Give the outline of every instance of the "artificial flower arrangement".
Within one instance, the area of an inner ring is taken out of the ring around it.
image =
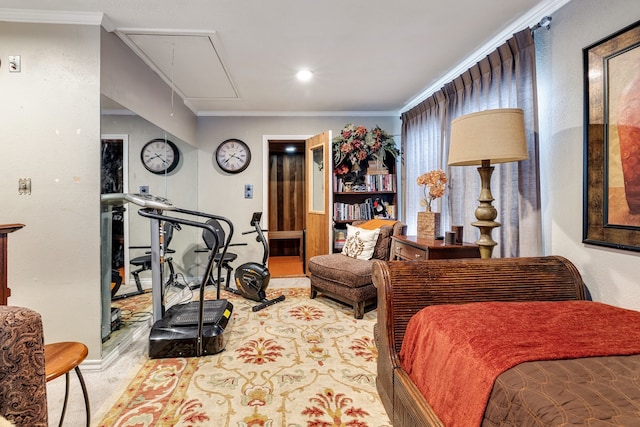
[[[336,175],[343,176],[350,173],[361,171],[360,165],[362,161],[375,159],[379,161],[384,161],[386,154],[390,154],[395,157],[399,155],[400,151],[396,146],[392,137],[378,126],[369,131],[363,126],[357,126],[352,124],[348,124],[341,130],[340,135],[333,138],[334,172]]]
[[[421,201],[421,206],[425,206],[427,212],[431,212],[431,202],[436,199],[441,197],[444,195],[448,179],[444,171],[440,169],[421,174],[417,179],[417,185],[424,186],[423,191],[424,197]]]

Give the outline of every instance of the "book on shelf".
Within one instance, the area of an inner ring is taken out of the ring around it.
[[[336,229],[338,228],[334,229],[334,248],[336,249],[340,249],[340,250],[344,247],[346,240],[346,231],[343,229]]]
[[[376,161],[377,160],[372,160],[368,162],[367,173],[369,175],[380,175],[389,174],[389,170],[388,169],[384,164],[384,163]]]
[[[362,203],[350,203],[334,202],[334,220],[341,221],[366,220],[373,218],[373,206],[371,198],[366,198]]]
[[[396,191],[396,178],[395,174],[388,174],[364,175],[364,184],[355,186],[358,190],[352,191],[347,189],[343,180],[334,174],[333,178],[333,184],[334,192],[340,193],[343,192],[392,192]]]

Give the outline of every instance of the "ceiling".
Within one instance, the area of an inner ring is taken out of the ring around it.
[[[379,115],[396,114],[411,107],[510,37],[512,33],[533,25],[569,0],[287,0],[29,0],[1,0],[0,20],[64,23],[102,23],[104,28],[117,34],[169,84],[196,115]],[[303,83],[296,80],[295,75],[300,68],[309,68],[314,74],[311,81]]]

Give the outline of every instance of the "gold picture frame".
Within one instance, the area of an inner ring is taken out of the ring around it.
[[[640,21],[631,25],[583,49],[585,114],[584,149],[583,239],[583,243],[636,251],[640,251]]]

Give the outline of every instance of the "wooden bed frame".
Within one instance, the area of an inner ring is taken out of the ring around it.
[[[578,271],[570,261],[558,256],[494,259],[432,260],[417,262],[392,261],[387,263],[376,260],[373,266],[373,282],[378,291],[377,322],[375,333],[378,350],[377,375],[377,390],[394,427],[417,426],[444,426],[438,417],[399,363],[399,355],[406,328],[410,318],[422,308],[429,305],[483,301],[554,301],[586,299],[584,284]]]

